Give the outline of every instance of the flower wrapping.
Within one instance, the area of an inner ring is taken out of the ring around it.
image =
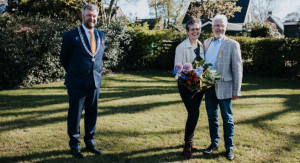
[[[214,85],[221,79],[221,75],[215,70],[214,69],[212,70],[208,68],[212,66],[212,64],[210,63],[206,63],[204,59],[200,61],[195,60],[191,63],[187,63],[183,65],[180,63],[175,64],[174,70],[173,71],[173,75],[174,73],[176,79],[180,82],[192,92],[196,91],[196,93],[199,92],[203,91]]]

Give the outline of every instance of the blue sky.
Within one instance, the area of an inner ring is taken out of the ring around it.
[[[138,0],[138,2],[136,3],[129,3],[125,1],[127,0],[120,0],[120,2],[119,3],[121,8],[126,16],[133,18],[136,16],[139,18],[150,18],[154,16],[149,15],[150,11],[148,4],[148,0]],[[275,5],[276,7],[274,8],[273,15],[274,15],[282,19],[289,13],[296,11],[300,8],[300,0],[276,0]],[[261,1],[263,0],[258,0]]]

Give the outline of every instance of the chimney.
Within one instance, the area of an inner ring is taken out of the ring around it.
[[[268,11],[268,15],[272,15],[272,11]]]

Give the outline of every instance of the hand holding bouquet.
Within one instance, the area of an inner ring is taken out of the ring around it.
[[[208,68],[212,66],[212,64],[204,62],[206,61],[204,60],[198,61],[194,60],[192,64],[191,63],[187,63],[183,65],[181,63],[177,63],[174,68],[173,73],[174,74],[176,79],[180,82],[191,91],[194,92],[192,91],[200,92],[205,90],[214,85],[221,79],[221,75],[215,70],[211,70]]]

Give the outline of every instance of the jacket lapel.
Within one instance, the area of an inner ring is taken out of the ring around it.
[[[213,37],[210,38],[206,41],[204,42],[204,46],[205,50],[204,48],[205,52],[206,52],[208,48],[212,41]]]
[[[218,52],[218,54],[216,60],[215,68],[218,70],[219,65],[223,63],[219,63],[221,58],[226,56],[222,56],[224,55],[227,54],[222,52],[224,51],[227,44],[228,39],[225,35],[224,38],[224,39]]]
[[[91,51],[91,47],[87,37],[85,31],[82,26],[81,24],[80,28],[81,32],[83,35],[84,41],[88,49]]]
[[[226,46],[228,39],[225,35],[224,38],[224,39],[221,45],[219,52],[219,54],[222,53],[222,52]]]

